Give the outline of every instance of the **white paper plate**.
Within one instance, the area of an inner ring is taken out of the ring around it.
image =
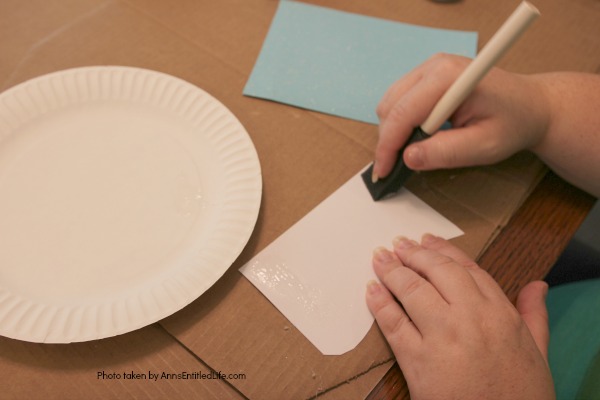
[[[238,256],[252,233],[259,212],[262,184],[257,152],[243,127],[227,108],[201,89],[164,73],[126,67],[88,67],[57,72],[28,81],[0,94],[0,335],[28,341],[61,343],[97,339],[128,332],[164,318],[196,299],[220,278]]]

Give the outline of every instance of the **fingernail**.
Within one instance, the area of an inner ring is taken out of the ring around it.
[[[412,247],[417,244],[417,243],[404,237],[400,236],[395,238],[394,238],[393,242],[394,248],[402,249],[406,249]]]
[[[376,172],[377,162],[375,161],[373,166],[372,175],[371,177],[372,183],[376,183],[379,179],[379,177],[377,173]]]
[[[373,183],[377,183],[379,179],[378,175],[377,175],[374,170],[371,177],[372,184]]]
[[[421,147],[417,145],[411,146],[407,148],[404,154],[405,160],[409,166],[415,169],[422,168],[424,165],[424,158],[423,151]]]
[[[370,280],[367,284],[367,290],[369,294],[376,294],[380,292],[381,291],[381,287],[379,283],[374,280]]]
[[[393,256],[392,253],[385,248],[383,247],[378,247],[374,250],[373,254],[373,258],[378,261],[381,262],[389,262],[393,260]]]
[[[429,233],[427,233],[423,235],[422,240],[422,244],[427,245],[433,244],[435,242],[439,239],[438,237],[433,235]]]

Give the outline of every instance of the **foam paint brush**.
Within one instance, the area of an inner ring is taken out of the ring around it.
[[[440,128],[463,102],[473,90],[479,82],[540,14],[538,10],[525,0],[517,8],[484,47],[459,76],[439,100],[426,120],[418,127],[414,129],[410,137],[400,150],[395,164],[391,172],[385,178],[373,179],[373,164],[362,173],[362,177],[373,199],[377,201],[397,192],[412,173],[411,169],[406,166],[403,159],[404,150],[411,144],[428,138]]]

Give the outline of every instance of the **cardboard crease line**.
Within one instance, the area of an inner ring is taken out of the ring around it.
[[[395,357],[392,357],[380,362],[372,364],[368,369],[357,374],[343,381],[333,385],[306,399],[307,400],[314,400],[321,396],[342,386],[346,384],[349,384],[373,370],[379,367],[391,362],[395,362]]]

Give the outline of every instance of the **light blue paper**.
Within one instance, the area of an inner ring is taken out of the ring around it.
[[[266,99],[365,122],[377,124],[376,107],[384,93],[392,83],[437,52],[443,52],[474,57],[477,47],[477,33],[437,29],[406,24],[348,13],[288,0],[282,0],[279,6],[254,68],[244,90],[245,95]]]

